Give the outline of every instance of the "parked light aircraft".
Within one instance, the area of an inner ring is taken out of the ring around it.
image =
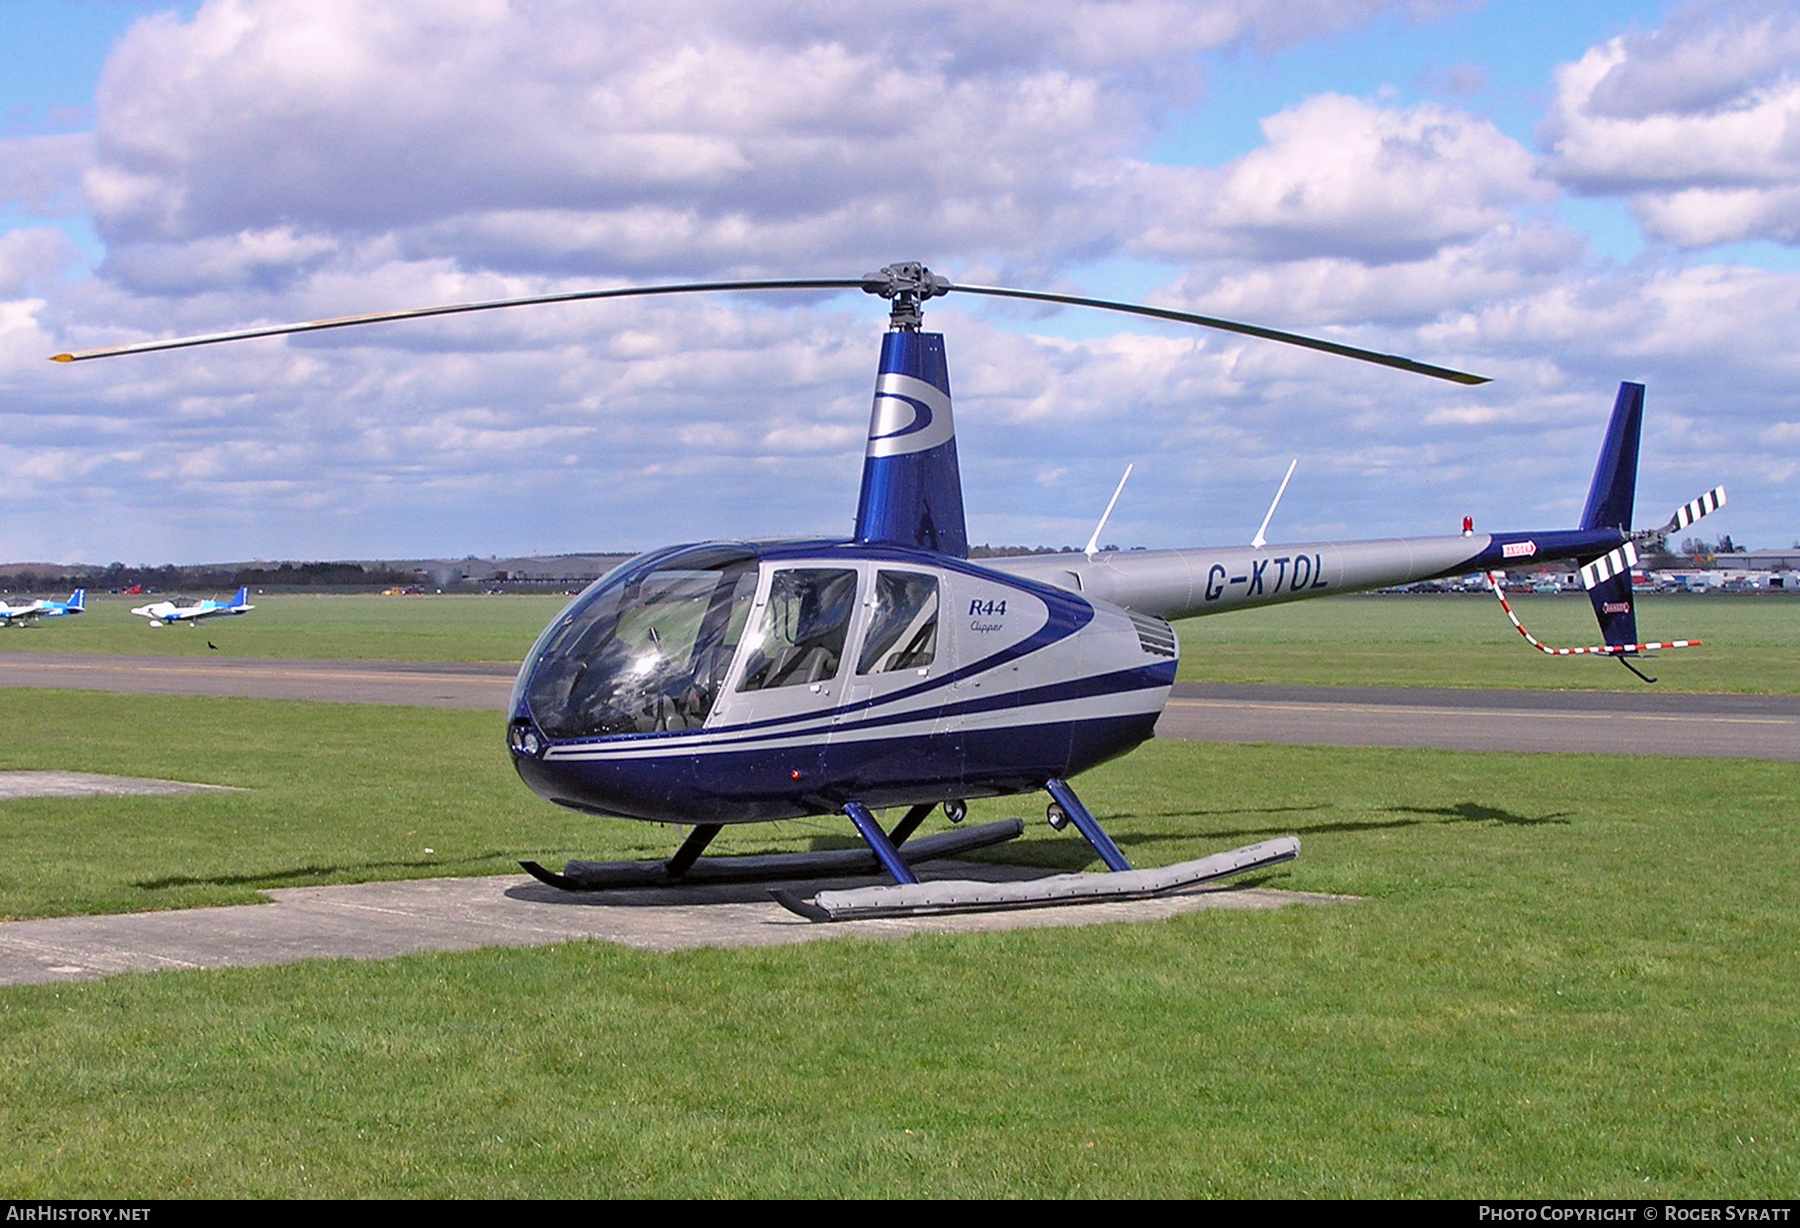
[[[230,603],[206,599],[190,601],[167,600],[131,609],[130,613],[148,618],[152,627],[159,627],[167,623],[182,623],[192,625],[210,618],[242,615],[256,608],[248,600],[248,591],[247,586],[239,588]]]
[[[245,338],[542,303],[701,291],[858,288],[889,300],[854,526],[847,540],[717,541],[668,547],[633,558],[587,588],[544,631],[521,667],[510,703],[507,740],[515,768],[529,788],[557,804],[596,815],[693,826],[686,843],[665,863],[568,863],[560,875],[524,862],[542,880],[570,889],[725,878],[775,878],[879,864],[895,885],[778,899],[812,919],[1022,906],[1144,895],[1285,860],[1299,852],[1295,839],[1276,840],[1159,871],[1134,871],[1067,780],[1150,739],[1176,676],[1180,645],[1170,620],[1551,560],[1580,560],[1606,644],[1591,651],[1625,658],[1662,645],[1638,643],[1627,559],[1637,543],[1665,536],[1700,500],[1659,530],[1631,531],[1643,386],[1621,385],[1581,520],[1576,528],[1353,541],[1205,548],[969,560],[944,337],[921,331],[923,303],[952,292],[1096,307],[1217,328],[1471,385],[1483,377],[1316,339],[1187,313],[1067,296],[951,283],[917,264],[895,264],[859,279],[707,283],[591,291],[343,318],[59,355],[63,362]],[[1051,824],[1073,823],[1112,873],[1061,876],[1028,884],[918,883],[911,863],[1019,835],[1018,820],[907,841],[938,805],[960,823],[968,798],[1048,792]],[[835,814],[849,819],[869,851],[710,860],[699,855],[725,825]],[[904,807],[904,818],[885,829],[875,812]]]
[[[16,606],[0,600],[0,627],[21,627],[34,625],[40,618],[51,618],[84,614],[86,589],[76,589],[67,602],[38,599]]]

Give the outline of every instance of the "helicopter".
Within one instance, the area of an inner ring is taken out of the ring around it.
[[[1083,553],[970,560],[944,336],[922,330],[924,303],[953,292],[1097,308],[1233,332],[1470,386],[1486,377],[1297,334],[1173,310],[1060,294],[955,283],[910,261],[852,279],[711,282],[592,290],[268,326],[55,355],[62,363],[381,322],[562,302],[695,292],[859,289],[888,301],[853,532],[848,538],[685,543],[640,554],[594,582],[549,624],[523,661],[509,703],[506,742],[517,775],[539,797],[586,814],[691,827],[681,847],[665,861],[521,866],[562,890],[816,877],[879,870],[892,883],[800,897],[781,887],[772,892],[785,907],[814,921],[1037,906],[1150,896],[1273,865],[1299,855],[1292,836],[1161,869],[1135,870],[1068,781],[1150,740],[1176,677],[1181,650],[1173,620],[1556,560],[1578,560],[1605,643],[1577,650],[1623,661],[1651,651],[1699,641],[1638,642],[1629,577],[1638,550],[1723,504],[1722,487],[1690,503],[1658,529],[1631,530],[1644,386],[1621,383],[1579,526],[1569,529],[1273,545],[1171,550],[1099,551],[1097,530]],[[1052,827],[1074,826],[1108,870],[1020,882],[920,881],[913,865],[1017,838],[1020,819],[960,829],[969,799],[1046,793]],[[701,854],[725,826],[832,815],[848,819],[864,849],[709,859]],[[953,829],[914,840],[914,832],[941,806]],[[877,812],[899,809],[904,816],[887,827]]]

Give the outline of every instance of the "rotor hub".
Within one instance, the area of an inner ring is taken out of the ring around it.
[[[922,304],[928,299],[949,293],[952,287],[948,279],[933,273],[922,263],[901,261],[864,276],[862,287],[865,292],[883,297],[891,302],[890,327],[891,331],[916,331],[922,326]]]

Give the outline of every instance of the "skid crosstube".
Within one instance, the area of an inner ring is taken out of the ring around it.
[[[1057,875],[1023,882],[943,881],[820,892],[809,902],[778,888],[770,894],[789,911],[813,921],[836,921],[1044,907],[1142,899],[1286,862],[1299,856],[1300,844],[1296,837],[1281,837],[1204,858],[1157,869]]]
[[[873,851],[866,847],[818,852],[699,858],[680,875],[670,874],[667,861],[601,862],[568,861],[560,875],[530,860],[519,864],[541,882],[570,892],[693,884],[715,884],[875,874],[883,871]],[[908,841],[899,847],[899,854],[909,864],[950,857],[1017,838],[1024,830],[1023,820],[1011,819],[964,829],[956,829]]]

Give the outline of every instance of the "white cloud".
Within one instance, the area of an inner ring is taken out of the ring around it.
[[[1161,300],[1480,370],[1501,382],[1465,391],[1238,337],[1155,328],[1084,340],[1024,334],[1019,316],[957,298],[931,305],[928,325],[947,334],[972,535],[1015,542],[1083,541],[1128,460],[1140,465],[1113,521],[1122,544],[1248,540],[1290,456],[1303,458],[1280,524],[1348,535],[1452,529],[1466,510],[1490,526],[1579,501],[1617,379],[1651,380],[1645,505],[1734,480],[1733,515],[1793,507],[1735,475],[1742,452],[1785,448],[1800,278],[1740,269],[1600,269],[1541,207],[1551,187],[1530,152],[1466,111],[1320,95],[1269,118],[1263,147],[1222,167],[1154,167],[1137,160],[1160,113],[1196,97],[1195,53],[1241,40],[1271,46],[1363,19],[1378,3],[931,3],[883,12],[825,0],[783,6],[446,3],[438,6],[235,0],[137,26],[108,65],[94,138],[29,147],[13,191],[49,210],[81,182],[108,252],[100,277],[58,282],[49,232],[0,240],[0,414],[13,495],[11,554],[61,558],[71,542],[114,541],[109,557],[198,559],[629,547],[727,533],[762,536],[849,529],[880,325],[879,304],[861,297],[691,299],[574,304],[68,367],[43,362],[54,350],[251,324],[667,277],[848,272],[922,253],[952,276],[1049,288],[1082,262],[1132,255],[1172,266]]]
[[[1372,264],[1345,255],[1263,263],[1232,261],[1209,265],[1180,279],[1169,291],[1169,300],[1191,311],[1233,319],[1281,321],[1284,327],[1348,321],[1419,322],[1472,302],[1509,298],[1547,285],[1577,262],[1585,250],[1580,238],[1566,229],[1543,222],[1524,226],[1503,221],[1469,242],[1443,246],[1421,259]]]
[[[88,133],[0,138],[0,205],[15,207],[40,216],[51,216],[70,213],[79,208],[74,194],[83,173],[90,164],[92,140]]]
[[[1787,244],[1800,244],[1800,185],[1783,188],[1689,188],[1666,193],[1646,193],[1634,197],[1631,208],[1645,230],[1684,248],[1698,248],[1750,238],[1761,238]]]
[[[1448,244],[1468,242],[1510,222],[1514,207],[1547,197],[1549,186],[1536,180],[1533,156],[1485,120],[1432,103],[1399,111],[1341,95],[1318,95],[1263,121],[1267,143],[1217,172],[1161,167],[1140,170],[1143,195],[1160,203],[1147,211],[1155,218],[1133,245],[1142,253],[1170,257],[1233,253],[1269,260],[1324,256],[1374,263],[1421,260]]]
[[[1683,247],[1697,247],[1747,238],[1800,242],[1800,16],[1787,4],[1758,3],[1691,8],[1659,30],[1614,38],[1558,71],[1554,104],[1539,133],[1560,182],[1588,195],[1627,195],[1645,231]]]
[[[525,7],[473,0],[418,6],[357,0],[213,0],[186,23],[168,15],[140,22],[113,53],[103,80],[88,197],[116,259],[109,272],[131,285],[168,287],[173,251],[133,259],[131,248],[284,233],[297,243],[390,233],[414,259],[449,254],[469,263],[530,272],[716,271],[865,260],[874,234],[883,252],[987,250],[1021,260],[1052,258],[1105,232],[1111,216],[1094,172],[1144,135],[1150,108],[1193,95],[1193,55],[1245,39],[1273,45],[1313,35],[1392,6],[1379,0],[1315,0],[1311,3],[1058,0],[973,6],[938,0],[872,15],[865,6],[823,1],[770,8],[678,0],[656,5],[557,0]]]
[[[79,254],[62,231],[46,228],[23,228],[0,234],[0,298],[16,298],[39,288],[46,288],[79,261]]]

